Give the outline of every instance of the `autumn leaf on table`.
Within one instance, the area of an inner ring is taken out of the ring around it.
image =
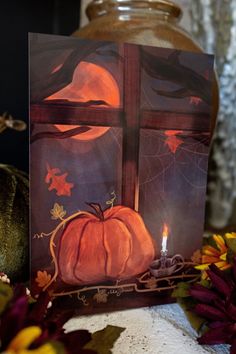
[[[38,286],[38,287],[42,288],[46,286],[50,281],[51,279],[51,275],[49,274],[45,271],[38,271],[37,274],[37,276],[35,280]]]
[[[53,207],[54,208],[50,210],[51,216],[52,214],[51,219],[56,220],[58,219],[63,220],[63,218],[66,214],[66,210],[65,212],[63,205],[59,205],[58,203],[55,203]]]
[[[172,153],[176,153],[177,150],[179,146],[183,144],[183,140],[181,138],[177,137],[177,135],[183,133],[183,131],[173,130],[166,130],[165,132],[165,136],[167,136],[167,139],[165,140],[165,144],[168,145],[169,148]]]
[[[90,349],[95,351],[99,354],[110,354],[112,353],[111,349],[112,349],[115,342],[120,336],[120,334],[126,329],[124,328],[108,325],[107,327],[102,330],[96,332],[92,334],[92,340],[84,346],[84,349]]]
[[[68,175],[68,173],[61,174],[61,173],[60,169],[56,168],[51,168],[49,164],[47,162],[47,174],[45,178],[45,182],[50,185],[48,188],[49,191],[56,190],[56,194],[59,196],[71,196],[71,190],[74,186],[74,184],[72,183],[67,182],[66,179]]]

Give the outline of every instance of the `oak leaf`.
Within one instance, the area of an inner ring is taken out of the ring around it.
[[[74,184],[72,183],[67,182],[66,179],[68,175],[68,173],[61,174],[61,173],[60,169],[56,168],[51,168],[48,163],[47,166],[47,174],[45,178],[45,182],[50,185],[48,188],[49,191],[56,190],[56,194],[59,196],[71,196],[71,190],[74,186]]]

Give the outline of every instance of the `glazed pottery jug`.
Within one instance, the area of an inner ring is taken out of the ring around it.
[[[165,0],[94,0],[88,4],[86,11],[90,23],[73,34],[75,36],[91,39],[106,40],[110,41],[136,43],[137,44],[163,47],[194,52],[204,52],[199,46],[184,29],[179,26],[179,22],[182,16],[182,11],[180,7],[173,2]],[[211,127],[212,133],[215,126],[219,103],[219,96],[217,78],[215,74],[213,89],[213,103]]]

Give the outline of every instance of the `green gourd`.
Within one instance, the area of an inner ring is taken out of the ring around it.
[[[0,272],[4,272],[13,280],[19,281],[26,280],[28,277],[29,270],[28,263],[29,244],[28,240],[29,226],[29,182],[28,175],[12,166],[0,164]]]

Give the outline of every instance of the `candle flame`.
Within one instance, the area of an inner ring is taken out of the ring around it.
[[[164,223],[162,236],[164,237],[168,237],[169,231],[168,225],[165,223]]]

